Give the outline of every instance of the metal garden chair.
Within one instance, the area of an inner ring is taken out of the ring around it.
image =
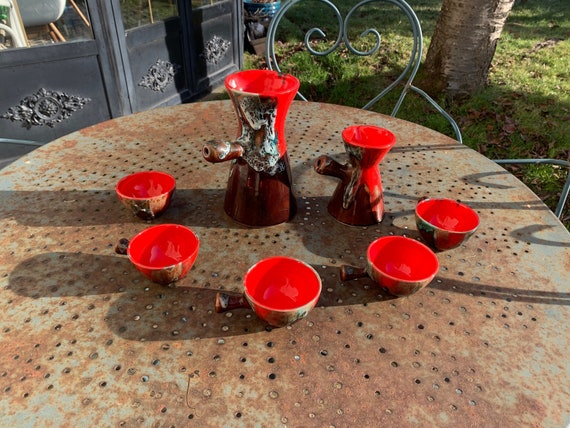
[[[423,39],[420,21],[410,5],[403,0],[363,0],[352,7],[344,17],[334,3],[329,0],[286,0],[272,19],[268,27],[266,43],[266,53],[268,68],[282,72],[275,50],[275,45],[278,40],[277,35],[280,24],[290,19],[282,20],[288,12],[296,5],[310,3],[320,7],[311,8],[311,17],[318,17],[328,13],[335,16],[338,26],[334,42],[321,49],[314,47],[317,40],[326,40],[328,36],[320,27],[314,27],[304,30],[304,49],[316,57],[325,57],[336,51],[348,50],[351,54],[362,57],[374,55],[379,53],[383,40],[380,31],[375,28],[368,28],[359,35],[361,39],[368,38],[373,40],[374,45],[370,48],[361,49],[355,47],[354,41],[349,40],[349,25],[352,19],[366,12],[365,7],[386,6],[402,14],[401,23],[397,26],[402,27],[407,20],[413,38],[410,55],[407,64],[394,80],[361,108],[368,110],[390,92],[399,88],[400,93],[390,115],[396,116],[408,92],[412,91],[420,95],[432,105],[450,124],[458,141],[462,142],[461,132],[455,120],[433,99],[424,91],[413,85],[413,81],[419,68],[422,56]],[[301,99],[307,101],[306,97],[299,93]],[[377,55],[380,63],[382,55]]]
[[[549,158],[545,159],[536,158],[528,159],[522,158],[524,159],[494,159],[495,163],[503,165],[510,164],[546,164],[555,165],[566,168],[567,172],[567,177],[559,198],[557,206],[554,211],[554,213],[560,220],[565,205],[567,201],[570,191],[570,162],[562,160]]]
[[[403,0],[363,0],[355,4],[344,17],[336,5],[330,0],[285,0],[269,24],[266,42],[266,55],[268,68],[282,72],[275,46],[279,42],[278,31],[288,21],[289,26],[295,26],[290,11],[293,7],[310,4],[320,6],[307,9],[306,20],[313,20],[310,24],[299,30],[304,34],[303,49],[316,57],[325,57],[340,50],[358,56],[369,56],[377,54],[379,61],[382,61],[380,49],[383,41],[382,35],[377,28],[369,28],[360,33],[360,39],[371,38],[375,41],[372,47],[361,50],[355,47],[353,38],[348,37],[351,20],[365,13],[365,7],[388,6],[394,11],[401,13],[400,27],[404,28],[406,21],[410,28],[413,41],[408,63],[389,85],[384,88],[361,108],[369,109],[392,91],[400,90],[399,95],[390,116],[396,116],[407,94],[411,91],[420,95],[432,105],[450,124],[458,141],[462,143],[461,132],[455,120],[424,91],[412,84],[422,60],[423,38],[420,22],[416,14],[409,4]],[[554,214],[560,218],[570,192],[570,162],[554,159],[499,159],[494,161],[499,164],[552,164],[567,168],[569,172]],[[331,33],[335,39],[327,39],[328,35],[316,22],[327,13],[331,16],[332,21],[336,19],[337,29]],[[328,44],[319,46],[316,42],[329,40]],[[298,97],[307,102],[306,97],[299,92]]]

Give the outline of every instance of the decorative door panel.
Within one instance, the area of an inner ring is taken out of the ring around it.
[[[136,1],[120,1],[122,23],[125,30],[125,43],[120,46],[127,51],[126,58],[127,62],[123,64],[127,79],[132,112],[141,111],[166,105],[178,104],[189,97],[190,89],[190,82],[188,78],[188,68],[185,64],[185,41],[183,36],[185,23],[180,19],[177,2],[169,0],[158,0]],[[185,2],[181,2],[180,7],[183,13],[187,6]]]
[[[16,138],[45,142],[83,127],[106,120],[111,117],[107,104],[105,89],[101,76],[96,47],[94,42],[77,45],[74,53],[69,50],[58,55],[58,61],[44,60],[45,56],[56,54],[61,46],[36,48],[37,61],[13,61],[11,67],[0,67],[0,82],[11,82],[3,86],[0,102],[0,134]]]
[[[190,90],[184,56],[181,23],[179,18],[171,18],[166,21],[127,31],[126,42],[129,62],[131,87],[131,100],[133,104],[133,111],[142,111],[165,105],[179,104],[184,100],[189,98]]]
[[[195,83],[195,87],[198,92],[221,84],[226,75],[241,68],[241,54],[243,50],[243,31],[241,18],[233,20],[233,16],[242,16],[241,2],[219,0],[215,2],[209,2],[205,5],[200,6],[194,5],[192,13],[192,36],[193,55],[192,62],[197,65],[193,68]]]
[[[94,38],[86,0],[73,2],[73,6],[67,6],[65,1],[10,0],[2,2],[4,9],[0,11],[0,18],[11,31],[0,37],[0,81],[2,85],[2,96],[0,100],[0,137],[46,142],[83,127],[109,119],[111,115],[108,105],[105,85],[102,79],[98,45]]]
[[[78,129],[115,117],[162,106],[197,100],[223,81],[224,76],[241,68],[243,47],[241,0],[74,0],[0,0],[0,83],[2,90],[0,101],[0,138],[12,138],[47,142]],[[0,161],[3,154],[0,144]]]

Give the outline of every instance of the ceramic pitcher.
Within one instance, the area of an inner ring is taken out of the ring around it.
[[[214,142],[206,144],[203,149],[203,157],[210,162],[232,161],[224,202],[224,211],[236,221],[244,225],[257,227],[274,225],[288,221],[294,215],[296,207],[292,189],[292,180],[286,145],[284,128],[286,116],[299,87],[299,80],[293,76],[268,70],[246,70],[229,75],[225,80],[225,86],[233,104],[238,121],[238,138],[232,142]]]
[[[384,196],[379,164],[396,142],[396,138],[393,133],[386,129],[369,125],[354,125],[343,129],[342,136],[346,152],[349,158],[348,163],[342,165],[329,156],[321,156],[314,162],[314,170],[320,174],[334,176],[341,180],[338,184],[328,205],[328,212],[339,221],[351,225],[370,225],[381,222],[384,214]]]

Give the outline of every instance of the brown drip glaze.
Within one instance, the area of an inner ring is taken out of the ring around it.
[[[286,152],[280,159],[277,166],[279,171],[274,175],[264,172],[255,171],[242,157],[235,160],[231,166],[224,203],[224,209],[227,214],[240,224],[262,227],[279,224],[290,220],[296,212],[296,202],[291,190],[291,175],[288,157]]]

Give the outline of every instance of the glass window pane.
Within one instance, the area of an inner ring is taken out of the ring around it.
[[[93,39],[88,13],[85,0],[0,0],[0,50],[4,48],[30,47],[70,41]]]
[[[121,0],[121,11],[123,19],[123,23],[125,30],[150,24],[167,19],[171,17],[178,16],[177,4],[176,0]]]

